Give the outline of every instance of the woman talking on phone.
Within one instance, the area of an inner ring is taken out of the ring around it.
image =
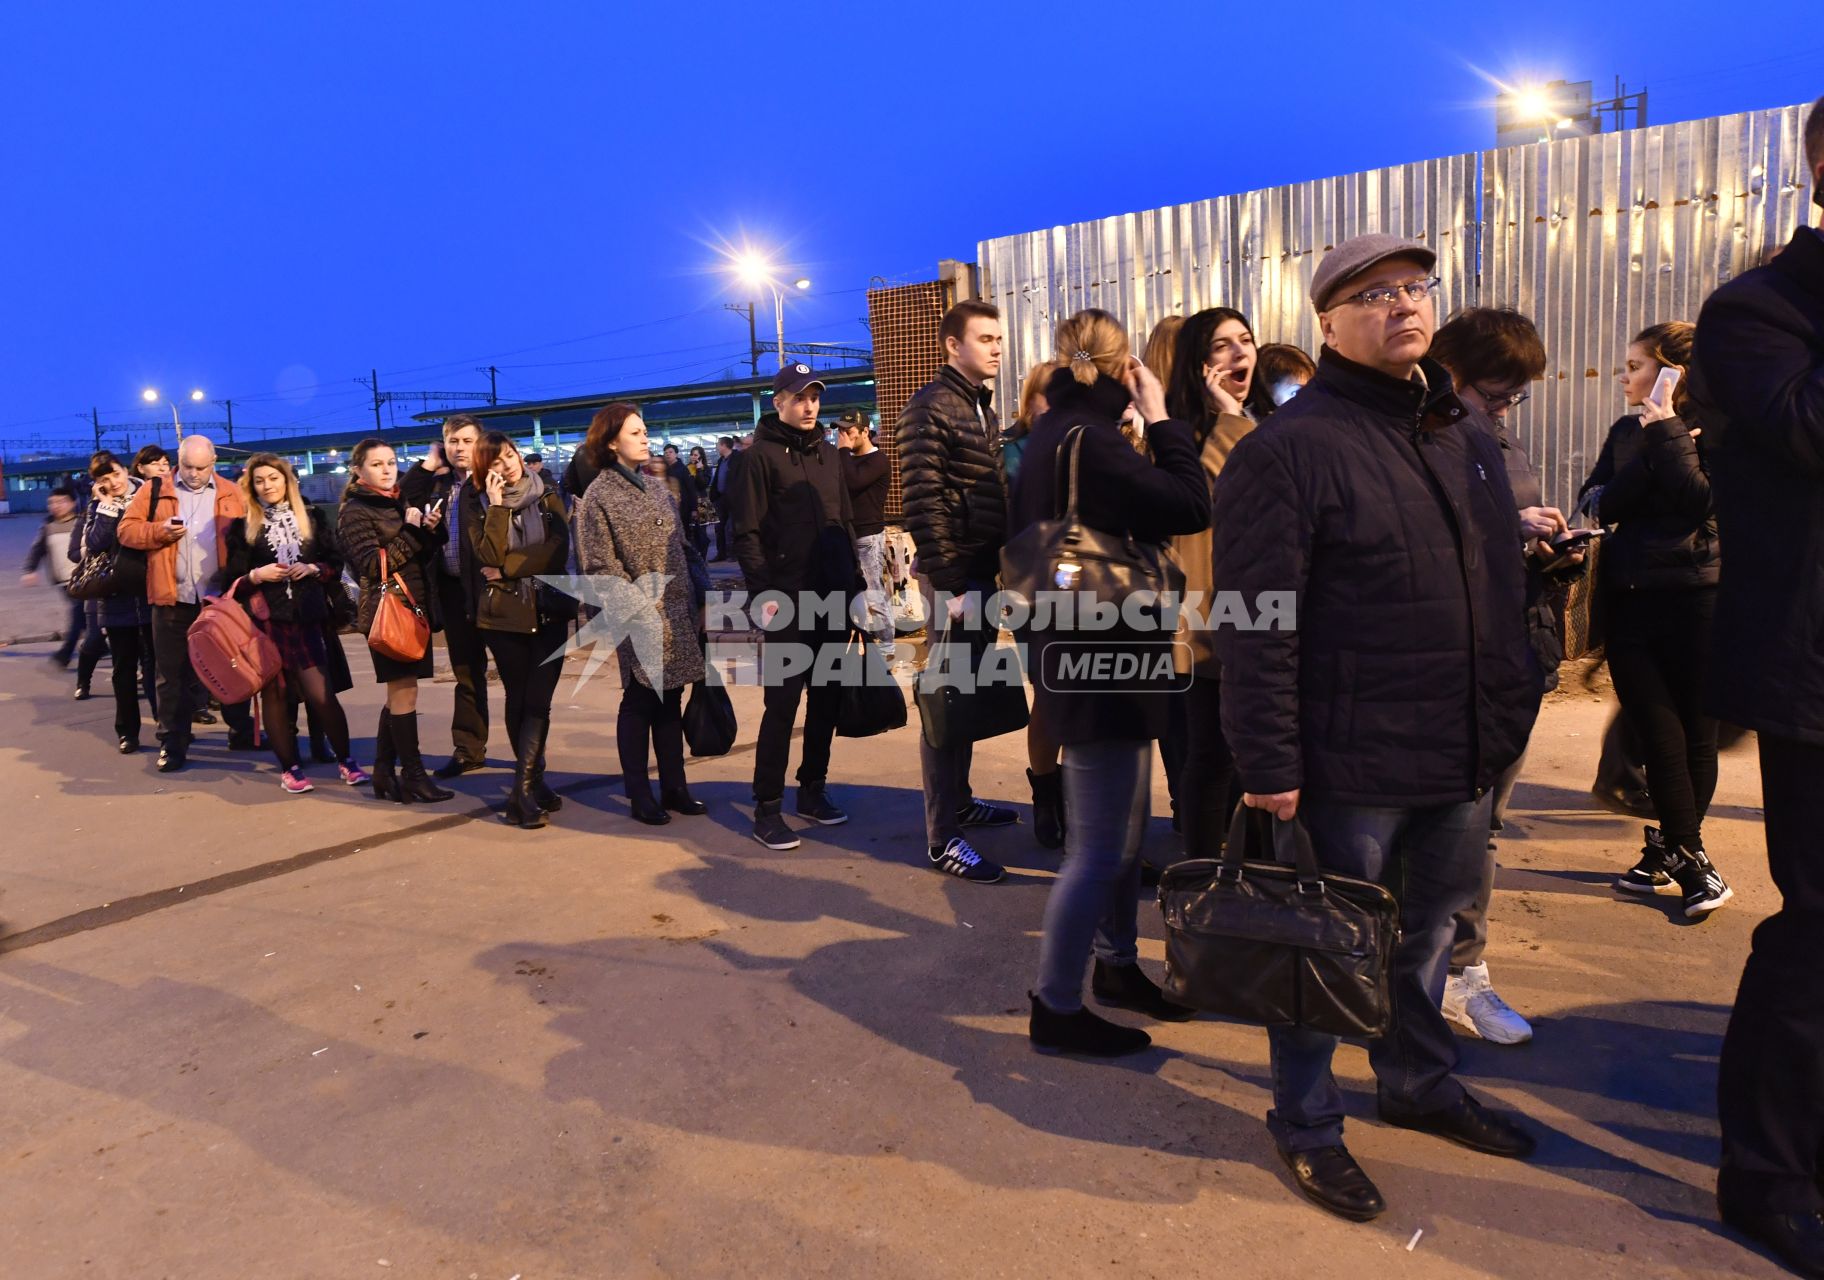
[[[396,578],[436,629],[437,598],[425,571],[436,552],[432,532],[445,516],[440,503],[409,507],[399,494],[396,452],[382,439],[368,438],[357,444],[350,457],[348,485],[339,516],[338,535],[346,560],[360,583],[360,599],[356,626],[363,635],[370,634],[383,589]],[[420,752],[416,708],[418,684],[434,675],[429,646],[418,660],[404,661],[370,649],[376,679],[388,689],[376,738],[372,786],[375,797],[403,803],[427,803],[448,800],[455,794],[434,784],[426,772]]]
[[[1649,895],[1674,884],[1683,895],[1685,916],[1697,919],[1723,905],[1733,894],[1705,853],[1701,826],[1717,782],[1717,724],[1702,709],[1720,557],[1714,508],[1699,430],[1682,417],[1687,403],[1683,374],[1689,364],[1695,327],[1687,321],[1652,325],[1630,343],[1620,380],[1629,408],[1640,412],[1617,420],[1581,493],[1588,494],[1602,524],[1614,527],[1598,561],[1598,586],[1607,615],[1607,651],[1618,700],[1643,739],[1649,788],[1659,827],[1648,827],[1640,861],[1614,883],[1621,890]]]

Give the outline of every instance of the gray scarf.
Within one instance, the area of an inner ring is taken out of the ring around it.
[[[539,504],[546,490],[540,474],[526,470],[517,484],[509,484],[505,488],[499,505],[511,512],[509,540],[509,548],[515,550],[541,543],[545,540],[543,512]]]

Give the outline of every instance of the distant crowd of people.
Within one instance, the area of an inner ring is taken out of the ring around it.
[[[893,427],[904,522],[933,611],[926,638],[971,668],[999,646],[1000,620],[982,606],[1033,531],[1068,516],[1143,562],[1175,564],[1189,593],[1294,598],[1291,625],[1086,629],[1061,616],[1015,629],[1032,678],[1026,744],[1034,838],[1064,855],[1042,919],[1028,1030],[1036,1049],[1111,1058],[1147,1047],[1145,1030],[1098,1015],[1083,999],[1169,1021],[1193,1017],[1140,968],[1136,938],[1156,742],[1186,858],[1218,858],[1237,805],[1304,829],[1325,871],[1385,884],[1399,900],[1390,1033],[1369,1042],[1380,1119],[1502,1157],[1533,1154],[1531,1125],[1483,1106],[1458,1082],[1454,1024],[1500,1044],[1530,1039],[1531,1026],[1495,993],[1484,956],[1498,832],[1543,698],[1562,662],[1565,595],[1595,560],[1594,615],[1645,786],[1604,773],[1597,790],[1655,817],[1618,890],[1679,895],[1683,915],[1698,920],[1733,897],[1704,843],[1722,720],[1759,732],[1768,852],[1785,905],[1758,930],[1722,1055],[1722,1214],[1805,1274],[1824,1275],[1824,1000],[1808,969],[1824,903],[1824,234],[1807,225],[1775,260],[1718,288],[1697,319],[1654,322],[1628,345],[1616,420],[1570,514],[1544,503],[1538,472],[1508,422],[1548,364],[1538,328],[1512,309],[1472,307],[1438,324],[1433,250],[1389,235],[1360,235],[1325,252],[1310,284],[1323,350],[1260,343],[1247,315],[1223,306],[1161,321],[1138,346],[1114,314],[1086,309],[1058,324],[1050,358],[1027,372],[1007,431],[995,413],[1004,337],[995,307],[965,300],[942,318],[943,365]],[[758,605],[764,644],[821,652],[895,637],[885,603],[891,461],[859,414],[822,424],[822,380],[806,365],[785,365],[751,438],[657,458],[635,405],[598,411],[559,491],[505,436],[460,413],[445,421],[441,445],[404,473],[384,439],[357,445],[339,513],[305,503],[284,459],[259,453],[231,485],[202,437],[185,439],[177,457],[95,455],[87,510],[60,494],[29,563],[63,581],[86,560],[129,553],[143,559],[143,586],[75,608],[58,664],[78,655],[80,697],[104,647],[113,659],[118,749],[139,750],[141,686],[158,725],[160,771],[184,769],[202,699],[183,639],[209,597],[232,589],[283,660],[258,709],[286,791],[311,789],[295,742],[300,705],[344,784],[368,784],[336,695],[351,686],[340,631],[374,636],[398,603],[442,634],[456,681],[451,759],[430,772],[421,753],[416,697],[432,653],[388,643],[371,660],[385,693],[370,776],[374,795],[407,804],[448,800],[442,780],[485,766],[490,735],[487,664],[499,673],[514,770],[502,817],[534,829],[563,803],[544,774],[552,698],[578,605],[540,579],[568,571],[656,585],[657,648],[620,643],[619,759],[633,818],[654,825],[706,811],[685,782],[682,693],[705,677],[706,560],[733,557],[752,599],[841,594],[860,602],[846,620]],[[850,818],[831,787],[842,686],[801,667],[765,683],[752,780],[752,838],[775,851]],[[1383,1197],[1346,1147],[1332,1036],[1287,1024],[1269,1028],[1272,1139],[1298,1190],[1328,1211],[1359,1221],[1383,1212]],[[974,842],[1020,815],[975,796],[970,736],[926,727],[919,739],[927,861],[934,871],[984,884],[1004,873]],[[1165,643],[1171,662],[1083,684],[1080,658]],[[1808,165],[1824,191],[1824,100],[1805,127]],[[233,749],[256,745],[245,703],[221,707]],[[801,704],[805,712],[790,822],[786,775]]]

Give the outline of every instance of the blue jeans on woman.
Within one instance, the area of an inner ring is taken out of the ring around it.
[[[1141,886],[1139,854],[1150,808],[1153,742],[1125,740],[1063,746],[1061,757],[1062,783],[1069,820],[1066,830],[1064,862],[1044,909],[1037,996],[1053,1012],[1070,1013],[1081,1010],[1083,980],[1092,950],[1108,966],[1137,964],[1137,917]]]
[[[1392,1030],[1367,1045],[1382,1106],[1404,1114],[1423,1114],[1451,1107],[1465,1092],[1452,1073],[1458,1060],[1454,1036],[1440,1009],[1457,914],[1475,902],[1484,867],[1493,793],[1474,802],[1423,808],[1391,808],[1335,803],[1312,797],[1301,798],[1298,815],[1310,835],[1319,864],[1324,870],[1385,885],[1398,901],[1401,933],[1391,965]],[[1344,1105],[1330,1066],[1338,1037],[1299,1028],[1269,1028],[1274,1106],[1266,1121],[1281,1150],[1295,1152],[1342,1144]]]

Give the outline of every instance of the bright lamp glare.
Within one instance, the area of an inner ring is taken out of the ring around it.
[[[737,259],[735,263],[736,270],[743,282],[752,285],[766,283],[772,275],[771,265],[763,258],[754,254],[746,254]]]
[[[799,278],[794,283],[795,288],[801,291],[808,290],[811,286],[811,281],[807,278]]]
[[[1519,91],[1514,98],[1514,106],[1517,116],[1521,119],[1529,121],[1547,120],[1555,115],[1550,98],[1542,88],[1527,88]]]
[[[148,403],[156,403],[159,398],[158,392],[152,388],[147,388],[142,391],[142,399]]]
[[[204,400],[204,392],[199,389],[194,389],[190,394],[190,400],[194,402],[200,402]]]

